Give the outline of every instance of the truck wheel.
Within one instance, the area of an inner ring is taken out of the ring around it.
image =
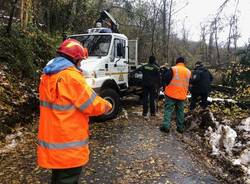
[[[101,91],[100,96],[112,104],[112,108],[109,112],[105,114],[95,118],[95,120],[99,121],[103,121],[112,119],[116,117],[119,112],[121,104],[121,102],[119,94],[115,91],[111,89],[103,89],[105,90]]]

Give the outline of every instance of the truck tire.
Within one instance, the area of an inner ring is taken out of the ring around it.
[[[121,104],[120,96],[119,95],[115,90],[111,89],[103,89],[105,90],[101,91],[100,96],[111,103],[112,105],[112,109],[107,113],[98,117],[94,118],[94,120],[99,121],[104,121],[112,119],[116,117],[119,112]]]

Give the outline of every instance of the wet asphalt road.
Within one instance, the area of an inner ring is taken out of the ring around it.
[[[159,113],[159,117],[148,120],[143,119],[141,115],[141,106],[137,106],[135,102],[125,101],[124,110],[118,118],[110,121],[99,123],[93,123],[90,127],[92,134],[90,138],[90,145],[91,153],[89,163],[84,167],[84,171],[81,180],[82,184],[165,184],[173,183],[178,184],[199,184],[203,183],[210,184],[221,183],[209,173],[210,169],[205,167],[204,161],[200,159],[199,155],[192,152],[188,145],[184,143],[182,135],[178,134],[173,128],[169,134],[163,134],[158,130],[162,120],[162,109]],[[26,130],[20,138],[18,146],[12,151],[8,153],[4,153],[0,154],[0,183],[3,184],[48,184],[51,177],[50,170],[39,168],[36,163],[37,131],[37,126]]]
[[[209,173],[209,169],[205,167],[201,160],[194,155],[181,140],[182,135],[178,134],[173,128],[169,134],[160,133],[159,128],[162,120],[160,112],[159,117],[148,120],[143,119],[140,115],[141,110],[141,106],[133,106],[127,105],[125,109],[120,117],[114,120],[102,123],[95,123],[91,125],[92,134],[90,143],[91,155],[89,164],[85,167],[82,178],[82,183],[89,183],[108,184],[112,183],[117,184],[140,183],[150,184],[154,183],[161,184],[173,183],[180,184],[198,184],[203,183],[210,184],[221,183]],[[129,115],[126,117],[126,113]]]

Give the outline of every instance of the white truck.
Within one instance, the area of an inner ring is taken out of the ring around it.
[[[110,102],[113,106],[112,110],[104,115],[97,118],[100,120],[104,120],[111,119],[116,117],[120,109],[121,105],[121,98],[125,95],[133,93],[141,93],[141,74],[129,75],[130,72],[134,70],[138,67],[137,54],[137,40],[130,40],[123,34],[111,32],[107,33],[101,33],[103,28],[94,28],[88,30],[88,33],[84,34],[71,35],[67,38],[73,38],[79,41],[87,48],[89,53],[89,57],[81,63],[81,69],[82,69],[87,82],[98,94]]]

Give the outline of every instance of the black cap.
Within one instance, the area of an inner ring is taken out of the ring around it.
[[[155,56],[151,55],[149,58],[149,63],[153,64],[153,62],[154,64],[156,60]]]
[[[197,61],[195,64],[196,67],[200,66],[204,66],[203,65],[201,61]]]
[[[183,57],[178,57],[176,60],[176,64],[179,63],[185,63],[185,58]]]

